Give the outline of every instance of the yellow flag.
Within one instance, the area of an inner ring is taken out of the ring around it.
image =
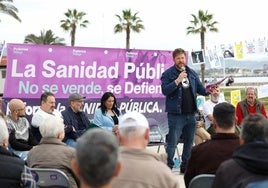
[[[237,59],[241,59],[244,58],[243,50],[243,46],[241,41],[238,45],[236,42],[235,47],[236,55]]]
[[[234,90],[232,91],[231,92],[231,104],[235,106],[236,106],[239,101],[241,101],[241,94],[240,90]]]

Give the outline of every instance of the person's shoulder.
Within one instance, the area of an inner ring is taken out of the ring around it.
[[[98,114],[102,113],[101,108],[97,108],[94,113],[97,114]]]
[[[10,115],[7,115],[6,118],[6,124],[9,124],[13,122],[13,121]]]
[[[10,163],[12,163],[14,166],[14,164],[23,165],[25,164],[25,161],[20,158],[9,151],[7,150],[6,156],[10,159],[6,161]],[[1,153],[0,155],[2,155]]]
[[[61,117],[61,112],[56,109],[54,109],[53,112],[54,115],[60,117]]]
[[[192,147],[191,152],[193,154],[197,154],[195,155],[199,156],[200,152],[205,151],[207,153],[208,150],[206,149],[208,149],[210,144],[211,144],[211,140],[208,140]]]
[[[196,74],[197,74],[194,69],[193,69],[188,66],[186,66],[186,71],[189,72]]]
[[[61,144],[63,145],[58,145],[64,149],[62,150],[64,150],[68,153],[72,155],[74,155],[76,152],[75,148],[72,147],[64,143]]]
[[[235,167],[239,164],[232,158],[229,158],[231,159],[228,159],[222,162],[219,167],[218,169],[220,170],[227,171],[231,171],[229,170],[233,171],[232,170],[237,168]]]
[[[37,110],[33,113],[33,117],[34,115],[38,115],[44,111],[40,108],[40,105]]]
[[[174,65],[172,66],[167,68],[163,73],[164,74],[169,73],[176,70],[175,66]]]

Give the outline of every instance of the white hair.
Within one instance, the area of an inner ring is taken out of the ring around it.
[[[64,132],[64,127],[63,120],[61,118],[54,116],[50,116],[50,117],[45,119],[40,126],[39,129],[42,136],[42,137],[46,138],[51,137],[57,138],[59,133]]]
[[[0,118],[0,145],[2,146],[4,142],[4,140],[8,140],[9,136],[8,130],[7,127],[5,120],[1,117]]]
[[[128,139],[141,136],[145,133],[148,128],[140,126],[132,126],[128,127],[124,127],[119,129],[120,135],[124,138],[130,138]]]

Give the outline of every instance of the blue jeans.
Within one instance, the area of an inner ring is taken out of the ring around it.
[[[196,127],[196,122],[195,115],[194,113],[184,114],[174,114],[168,113],[168,123],[169,129],[167,143],[166,148],[167,156],[168,154],[167,164],[172,170],[174,163],[173,159],[177,145],[182,134],[183,142],[183,149],[181,163],[180,169],[185,169],[188,158],[189,158],[191,149],[193,145],[194,138]]]
[[[76,148],[76,144],[77,144],[75,140],[73,139],[68,139],[64,142],[69,146],[70,146],[74,148]]]
[[[29,151],[18,151],[11,148],[9,148],[9,151],[13,152],[13,153],[26,162],[27,160],[28,155]]]

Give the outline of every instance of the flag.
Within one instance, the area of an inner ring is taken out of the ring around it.
[[[237,103],[241,101],[241,94],[240,90],[234,90],[232,91],[231,92],[231,104],[235,106],[237,105]]]
[[[243,47],[242,42],[238,43],[235,43],[235,47],[236,57],[238,59],[243,59],[244,57],[243,51]]]

